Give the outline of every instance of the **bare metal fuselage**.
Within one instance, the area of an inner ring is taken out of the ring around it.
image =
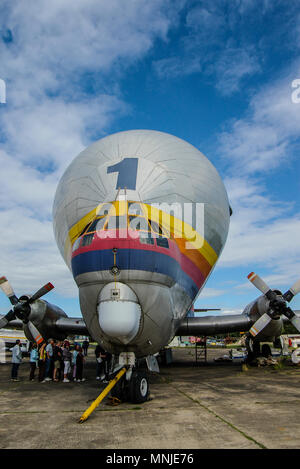
[[[53,209],[55,235],[60,250],[79,288],[81,310],[88,329],[93,338],[111,352],[134,351],[137,357],[156,353],[172,339],[180,323],[200,292],[212,271],[226,241],[229,224],[229,205],[225,188],[216,170],[206,157],[191,145],[178,138],[161,132],[138,130],[118,133],[100,140],[89,147],[76,158],[67,169],[58,186]],[[186,213],[197,204],[203,206],[201,230],[194,218],[186,220]],[[153,209],[153,204],[165,204],[157,206]]]

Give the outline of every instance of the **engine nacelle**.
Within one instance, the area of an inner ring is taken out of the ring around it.
[[[59,340],[63,340],[66,338],[66,334],[58,330],[56,326],[56,321],[61,318],[67,318],[66,313],[60,308],[55,305],[51,304],[44,300],[39,299],[33,302],[30,306],[31,311],[28,319],[33,323],[45,340],[52,338]],[[27,325],[28,324],[24,324],[24,332],[26,336],[29,341],[34,342],[34,339],[31,334]],[[25,300],[29,298],[29,296],[22,296],[19,300]]]
[[[270,307],[270,301],[263,295],[247,305],[244,310],[243,314],[247,315],[253,323],[258,320],[261,316],[269,311]],[[273,341],[282,334],[283,322],[282,318],[278,316],[278,318],[272,319],[268,325],[256,336],[255,340],[260,341]],[[274,291],[278,294],[282,293],[278,291]]]

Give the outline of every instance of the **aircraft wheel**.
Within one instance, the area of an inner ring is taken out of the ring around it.
[[[148,378],[145,372],[139,372],[135,371],[132,375],[132,377],[130,381],[130,401],[133,403],[142,403],[148,400],[149,396],[149,383]]]
[[[249,364],[250,363],[260,356],[260,343],[257,341],[253,341],[253,339],[252,338],[248,336],[246,339],[246,346],[248,355],[246,360]]]
[[[272,354],[270,346],[267,344],[263,344],[262,347],[262,356],[266,358],[270,357],[271,355],[272,357]]]

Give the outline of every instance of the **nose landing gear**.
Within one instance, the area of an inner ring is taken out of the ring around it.
[[[147,372],[141,369],[135,367],[135,359],[133,360],[131,356],[130,359],[131,365],[130,363],[127,373],[123,376],[112,390],[110,395],[119,399],[124,402],[139,403],[146,402],[149,398],[149,381],[148,377]],[[124,363],[122,360],[122,366]],[[124,358],[124,354],[122,358]]]
[[[140,403],[146,402],[149,398],[149,381],[146,372],[138,370],[133,371],[129,380],[124,375],[111,392],[111,396],[116,398],[123,402]]]
[[[131,379],[129,383],[129,387],[130,401],[134,403],[142,403],[148,400],[149,398],[149,383],[148,378],[145,372],[136,370],[138,371],[133,372],[132,375]]]

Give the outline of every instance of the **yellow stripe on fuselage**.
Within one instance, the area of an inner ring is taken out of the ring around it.
[[[139,202],[134,202],[143,209],[145,215],[149,220],[154,221],[160,225],[164,231],[176,239],[185,240],[185,247],[182,242],[178,244],[180,251],[186,254],[187,251],[192,250],[197,250],[204,257],[211,267],[215,264],[218,258],[218,255],[205,239],[199,233],[195,231],[191,225],[155,207]],[[85,227],[90,223],[100,214],[107,203],[99,204],[99,205],[87,214],[72,227],[69,231],[69,235],[66,241],[65,248],[65,252],[70,252],[70,248],[82,233]],[[128,214],[128,210],[127,201],[114,201],[109,204],[111,207],[108,216],[112,215],[117,216]]]

